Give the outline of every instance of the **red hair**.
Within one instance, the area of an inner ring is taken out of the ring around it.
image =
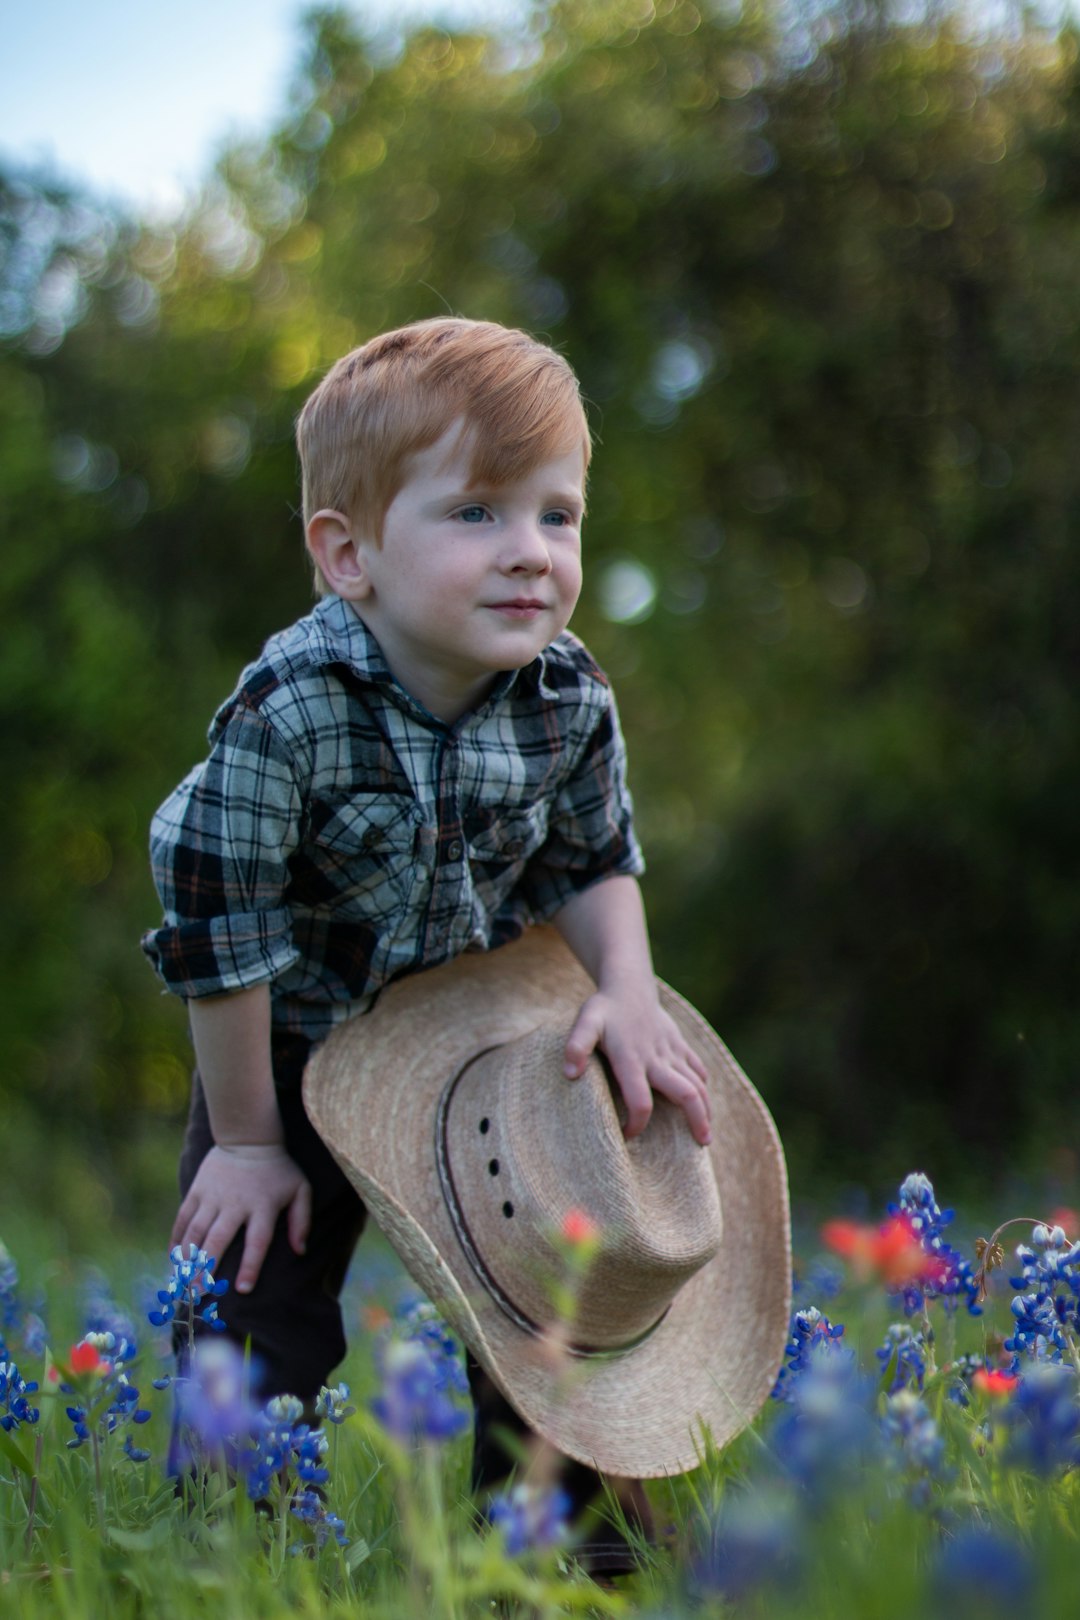
[[[433,445],[455,421],[462,420],[472,460],[469,477],[475,482],[499,487],[580,445],[587,469],[592,444],[577,381],[568,363],[551,348],[516,329],[454,317],[424,320],[377,336],[337,361],[305,403],[297,421],[297,443],[301,462],[305,524],[321,509],[340,511],[379,541],[387,508],[406,480],[408,457]]]

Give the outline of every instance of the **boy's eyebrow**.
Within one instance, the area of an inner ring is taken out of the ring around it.
[[[469,497],[484,498],[497,495],[510,486],[506,484],[497,484],[482,480],[467,479],[461,480],[454,480],[444,495],[440,494],[440,499]],[[549,489],[543,496],[544,504],[563,504],[569,506],[580,506],[584,510],[586,500],[584,491],[579,488],[565,487],[561,489]]]

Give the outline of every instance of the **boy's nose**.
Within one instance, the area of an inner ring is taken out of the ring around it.
[[[504,568],[508,571],[518,571],[541,574],[551,571],[551,560],[547,540],[541,530],[533,524],[522,524],[514,527],[509,535],[503,558]]]

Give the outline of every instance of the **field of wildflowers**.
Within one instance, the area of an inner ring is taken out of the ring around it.
[[[76,1339],[49,1330],[59,1303],[36,1296],[14,1257],[0,1248],[0,1613],[34,1617],[337,1615],[468,1617],[638,1614],[652,1620],[731,1614],[911,1620],[910,1615],[1072,1617],[1075,1607],[1080,1441],[1080,1250],[1071,1213],[1007,1224],[965,1253],[954,1244],[929,1180],[912,1173],[878,1225],[828,1221],[797,1271],[791,1335],[773,1399],[752,1429],[719,1455],[702,1439],[703,1464],[693,1474],[649,1485],[661,1539],[640,1551],[641,1571],[603,1588],[578,1569],[561,1494],[538,1483],[520,1484],[479,1513],[467,1494],[470,1416],[459,1349],[431,1307],[379,1255],[353,1283],[352,1308],[368,1331],[346,1367],[349,1381],[323,1390],[313,1412],[286,1395],[255,1411],[247,1398],[245,1361],[219,1333],[229,1302],[208,1255],[173,1251],[164,1277],[136,1285],[125,1303],[96,1273],[85,1278]],[[178,1328],[194,1348],[188,1377],[173,1376],[170,1335]]]

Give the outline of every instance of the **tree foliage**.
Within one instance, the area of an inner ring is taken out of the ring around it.
[[[226,154],[187,218],[172,227],[120,220],[39,180],[8,175],[0,195],[0,487],[5,492],[4,797],[7,1088],[13,1101],[108,1137],[137,1112],[179,1107],[186,1061],[179,1009],[159,997],[136,938],[157,916],[144,853],[149,811],[202,751],[202,729],[242,663],[307,601],[291,421],[331,359],[383,327],[446,309],[528,326],[562,347],[582,378],[599,441],[590,496],[586,593],[576,623],[615,677],[631,748],[658,967],[710,1016],[769,1099],[800,1168],[887,1173],[901,1159],[1000,1161],[1071,1111],[1080,1029],[1073,985],[1078,931],[1077,560],[1080,74],[1076,33],[1025,14],[981,35],[950,10],[693,5],[688,0],[554,0],[513,38],[418,29],[391,49],[336,10],[310,14],[290,106],[279,130]]]

